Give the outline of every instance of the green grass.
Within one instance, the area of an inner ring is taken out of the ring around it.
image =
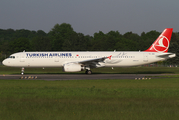
[[[166,78],[162,79],[140,80],[84,80],[54,81],[32,80],[0,80],[0,120],[9,120],[11,119],[16,120],[26,119],[24,120],[47,120],[51,119],[56,120],[110,120],[135,120],[133,119],[142,120],[177,120],[179,117],[179,79],[175,78]]]
[[[103,74],[101,73],[110,74],[166,74],[164,73],[173,74],[179,74],[179,69],[176,67],[171,67],[173,68],[167,67],[130,67],[122,68],[120,67],[112,69],[110,68],[106,68],[107,67],[103,68],[98,68],[92,69],[93,74]],[[25,74],[70,74],[62,71],[62,68],[44,68],[46,69],[38,68],[25,68]],[[0,66],[0,74],[20,74],[21,72],[21,68],[17,68],[2,66]],[[80,72],[69,73],[72,74],[84,74],[84,71]]]

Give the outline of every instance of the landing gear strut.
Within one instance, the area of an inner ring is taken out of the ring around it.
[[[22,67],[21,72],[22,76],[24,73],[24,67]]]
[[[92,71],[87,69],[85,72],[87,74],[92,74]]]

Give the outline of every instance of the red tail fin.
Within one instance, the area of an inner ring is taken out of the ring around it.
[[[151,47],[144,51],[147,52],[168,52],[169,45],[172,34],[173,28],[166,28],[156,40],[151,46],[149,46]]]

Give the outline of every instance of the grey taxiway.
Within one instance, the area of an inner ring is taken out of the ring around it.
[[[94,74],[90,75],[82,74],[30,74],[22,75],[18,74],[20,75],[0,75],[0,79],[11,80],[19,79],[34,80],[32,79],[39,80],[89,80],[106,79],[110,79],[108,80],[113,79],[139,79],[137,80],[156,78],[154,77],[166,75],[167,74]]]

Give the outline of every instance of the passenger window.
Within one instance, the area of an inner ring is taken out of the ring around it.
[[[9,56],[9,58],[15,59],[15,56]]]

